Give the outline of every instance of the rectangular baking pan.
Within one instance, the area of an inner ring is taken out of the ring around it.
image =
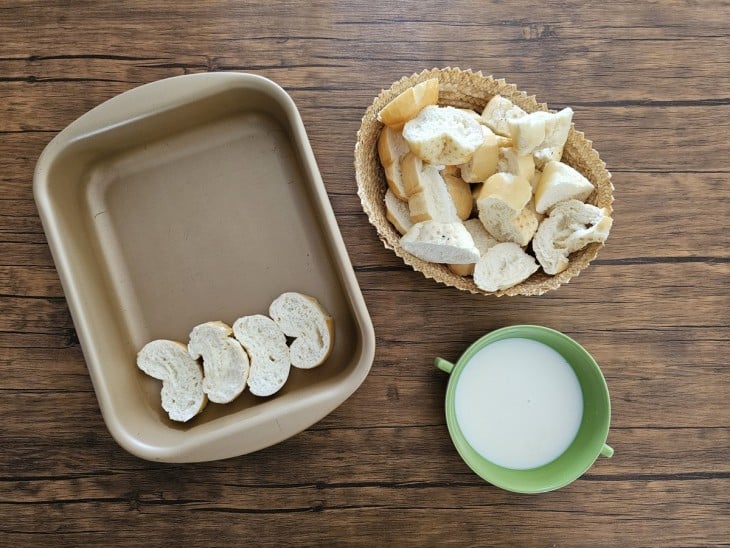
[[[281,441],[312,425],[345,401],[367,376],[375,352],[373,329],[297,108],[285,90],[266,78],[242,73],[211,73],[171,78],[133,89],[102,104],[72,123],[49,144],[38,161],[34,182],[34,194],[102,412],[110,432],[121,446],[141,458],[172,462],[206,461],[248,453]],[[298,291],[316,297],[335,319],[335,350],[323,366],[307,371],[293,369],[283,390],[271,398],[257,398],[246,391],[230,405],[209,404],[202,414],[185,425],[171,422],[160,406],[160,382],[141,373],[136,366],[136,353],[150,340],[164,338],[186,342],[193,326],[212,319],[231,323],[241,315],[266,314],[271,301],[283,291]]]

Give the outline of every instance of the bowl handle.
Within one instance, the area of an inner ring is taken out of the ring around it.
[[[434,360],[434,364],[437,368],[446,373],[450,374],[453,370],[455,366],[454,364],[440,357],[436,357]]]
[[[602,457],[610,458],[613,456],[614,452],[613,448],[607,444],[604,443],[600,453]]]

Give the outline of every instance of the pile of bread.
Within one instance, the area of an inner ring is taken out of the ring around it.
[[[538,111],[529,114],[504,97],[495,94],[481,112],[439,105],[439,80],[432,78],[407,89],[380,110],[378,118],[384,125],[378,140],[378,152],[388,185],[385,200],[387,218],[401,235],[400,244],[405,251],[425,261],[446,264],[457,275],[472,276],[478,288],[492,293],[523,282],[540,268],[549,276],[567,269],[570,254],[594,242],[605,242],[613,222],[607,210],[585,203],[594,190],[594,185],[577,170],[560,161],[571,126],[573,111],[569,108],[556,112]]]
[[[291,366],[302,369],[311,369],[323,363],[331,353],[334,342],[334,323],[332,318],[316,299],[296,292],[287,292],[276,298],[270,305],[269,316],[261,315],[244,316],[236,320],[232,327],[220,321],[206,322],[195,327],[190,334],[188,344],[162,339],[148,342],[137,355],[137,366],[147,374],[162,381],[161,398],[162,406],[171,420],[185,422],[202,412],[209,400],[216,403],[229,403],[239,396],[247,386],[252,394],[263,397],[272,395],[280,390],[288,379]]]

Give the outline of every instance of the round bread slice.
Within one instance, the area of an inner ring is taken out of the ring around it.
[[[248,353],[250,360],[250,370],[247,382],[249,391],[254,395],[263,397],[270,396],[279,391],[284,385],[289,375],[290,369],[290,354],[285,335],[272,319],[263,315],[255,315],[238,318],[233,325],[233,331],[236,338]]]
[[[137,356],[137,365],[145,374],[162,381],[161,398],[162,407],[167,412],[170,419],[174,421],[187,422],[202,411],[207,403],[207,398],[203,389],[203,375],[200,365],[189,355],[187,347],[181,343],[174,341],[160,339],[149,342],[140,351]]]
[[[286,292],[275,299],[270,305],[269,312],[271,317],[285,335],[295,339],[290,346],[291,365],[301,369],[310,369],[321,365],[331,353],[334,345],[334,320],[315,298],[295,292]]]
[[[474,272],[474,281],[479,288],[492,292],[509,288],[523,281],[537,271],[539,266],[533,257],[529,255],[517,244],[511,242],[507,243],[501,243],[490,248],[484,256],[477,262]]]
[[[227,403],[233,401],[245,388],[250,369],[248,356],[239,343],[231,337],[232,331],[231,327],[219,320],[198,325],[191,332],[188,347],[189,354],[194,359],[202,358],[204,372],[203,389],[208,396],[209,400],[216,403]]]
[[[400,94],[389,103],[379,112],[377,117],[379,121],[388,126],[398,129],[402,128],[404,124],[413,118],[425,107],[429,105],[434,105],[438,102],[439,88],[439,82],[437,78],[433,78],[422,82],[406,90]]]
[[[425,221],[416,224],[401,238],[400,242],[403,249],[422,260],[434,263],[461,264],[475,263],[479,258],[479,253],[470,234],[461,222],[444,223],[435,221]]]
[[[472,117],[461,110],[450,106],[442,107],[433,105],[425,107],[414,119],[407,122],[403,128],[403,136],[412,151],[423,160],[434,165],[456,165],[468,162],[477,148],[482,144],[484,139],[481,125]]]

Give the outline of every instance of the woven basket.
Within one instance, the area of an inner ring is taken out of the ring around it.
[[[383,125],[377,119],[378,112],[395,97],[408,88],[422,81],[432,78],[439,78],[439,104],[472,109],[481,112],[489,100],[497,94],[507,98],[527,112],[549,109],[545,105],[501,79],[497,80],[477,72],[455,68],[427,70],[401,79],[379,94],[365,113],[357,137],[354,162],[359,196],[364,210],[386,248],[391,249],[416,271],[443,284],[473,293],[489,295],[538,295],[557,288],[579,274],[596,256],[602,244],[594,243],[571,255],[568,268],[557,275],[549,276],[540,270],[522,283],[497,292],[487,292],[477,287],[472,278],[456,275],[445,265],[426,262],[404,251],[400,244],[400,235],[386,218],[384,196],[388,186],[378,157],[377,142]],[[574,167],[593,183],[595,190],[586,201],[612,212],[613,188],[610,174],[589,140],[572,126],[565,146],[562,161]]]

